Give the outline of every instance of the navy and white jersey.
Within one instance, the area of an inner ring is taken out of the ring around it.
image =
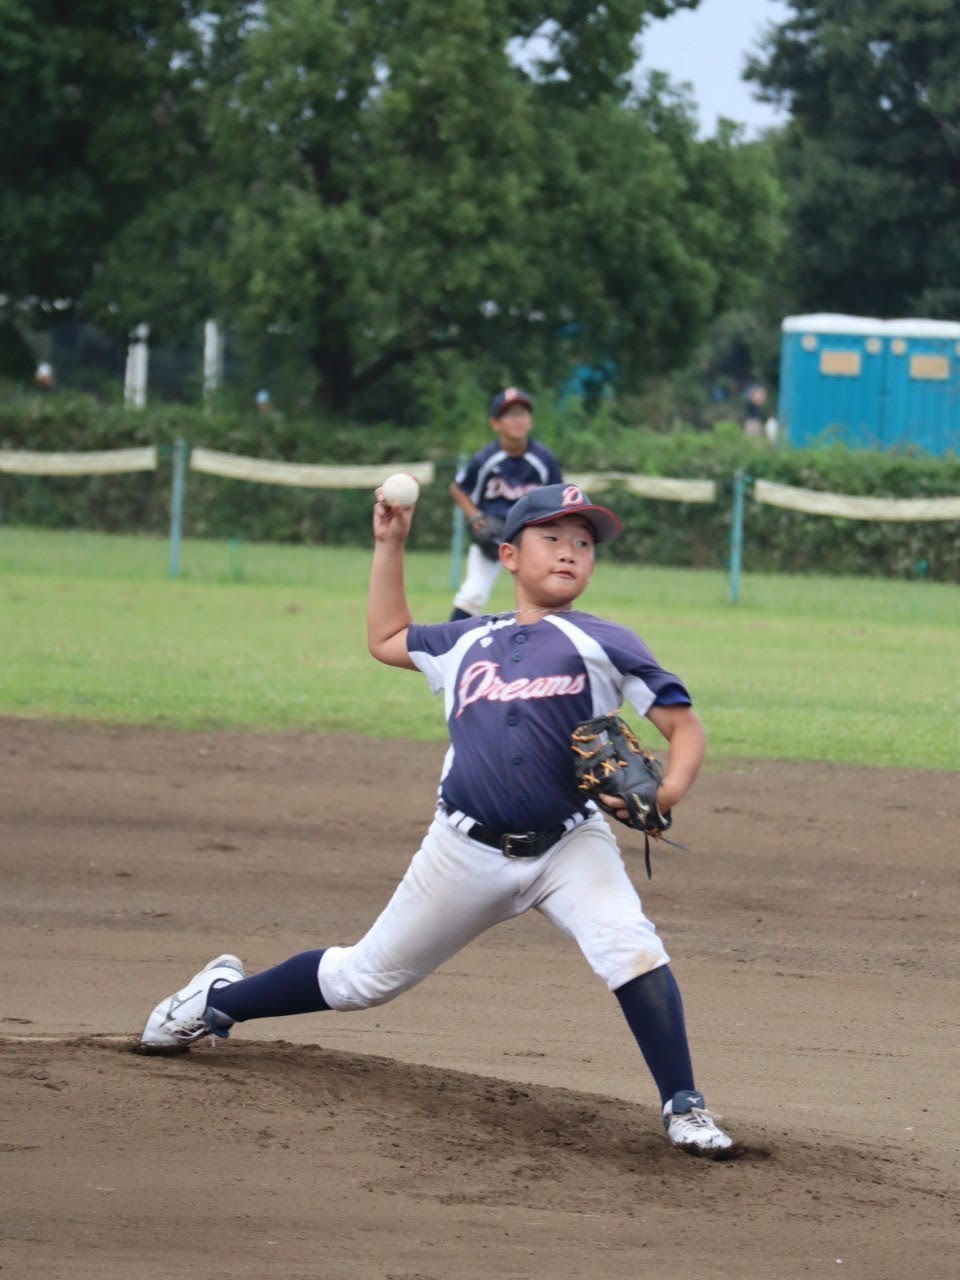
[[[520,624],[513,613],[430,625],[410,624],[407,637],[408,655],[436,693],[443,692],[450,739],[440,785],[441,801],[499,834],[551,830],[593,809],[577,790],[569,740],[574,727],[588,718],[617,711],[626,699],[644,716],[653,705],[691,705],[691,699],[681,679],[661,668],[645,643],[628,628],[579,611],[563,611],[531,624]]]
[[[528,440],[525,454],[516,457],[509,455],[496,440],[474,454],[467,465],[456,474],[455,482],[482,512],[504,518],[514,504],[531,490],[543,485],[562,482],[562,476],[558,461],[549,449],[535,441]]]

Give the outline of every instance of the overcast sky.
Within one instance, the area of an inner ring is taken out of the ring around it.
[[[651,22],[642,40],[642,67],[667,71],[673,81],[690,81],[698,107],[702,134],[709,135],[714,132],[718,116],[722,115],[745,124],[749,136],[753,137],[764,128],[782,122],[782,118],[772,108],[753,99],[752,86],[740,79],[746,55],[753,50],[766,25],[783,21],[791,14],[784,0],[702,0],[695,11],[684,10],[670,18]]]

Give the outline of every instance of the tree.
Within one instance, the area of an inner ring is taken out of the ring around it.
[[[747,74],[761,87],[762,96],[791,112],[778,141],[779,168],[788,199],[789,288],[798,310],[837,310],[886,316],[907,314],[960,315],[960,47],[960,7],[946,0],[789,0],[792,16],[769,33]]]
[[[198,40],[170,66],[190,66],[169,182],[140,192],[141,206],[105,235],[83,303],[103,323],[125,330],[145,317],[162,332],[216,314],[247,335],[286,335],[314,363],[318,399],[333,411],[376,412],[456,362],[495,378],[552,379],[569,354],[559,335],[575,333],[580,360],[616,363],[625,382],[682,360],[715,313],[748,297],[772,252],[775,187],[764,160],[729,131],[701,144],[686,100],[660,79],[633,87],[636,39],[645,22],[696,0],[570,0],[559,19],[533,0],[272,0],[269,5],[227,4],[187,25]]]
[[[715,316],[756,296],[779,238],[779,196],[768,147],[743,143],[735,126],[722,124],[714,138],[699,141],[689,105],[657,75],[644,91],[620,103],[604,99],[589,109],[572,112],[551,142],[569,162],[551,167],[544,198],[544,282],[538,305],[559,324],[573,319],[580,329],[582,354],[586,363],[616,362],[622,387],[638,386],[648,375],[677,367],[689,357]]]
[[[472,345],[491,321],[481,304],[513,288],[524,298],[531,268],[523,244],[523,218],[538,171],[534,122],[523,83],[502,54],[506,31],[500,6],[464,0],[413,0],[408,4],[354,3],[347,23],[335,3],[283,0],[270,7],[263,26],[248,40],[244,70],[230,88],[230,108],[221,115],[217,152],[226,170],[243,173],[243,194],[233,212],[227,252],[219,274],[233,317],[248,329],[276,325],[299,337],[313,357],[324,401],[338,409],[396,367],[430,351]]]
[[[0,0],[0,111],[5,125],[0,138],[0,223],[3,238],[0,259],[0,294],[8,305],[31,308],[35,319],[79,305],[96,272],[105,246],[154,197],[189,172],[197,128],[195,70],[202,45],[198,5],[188,0],[89,0],[81,5],[51,0]]]
[[[748,276],[759,277],[771,250],[772,180],[748,155],[741,157],[732,134],[701,146],[685,104],[658,81],[639,94],[630,89],[631,43],[650,6],[639,1],[615,6],[575,5],[532,65],[519,65],[505,53],[513,39],[543,25],[537,6],[467,0],[352,5],[348,24],[334,3],[277,0],[247,43],[245,67],[230,89],[231,109],[220,114],[219,155],[228,169],[247,169],[220,272],[231,314],[249,327],[281,326],[306,342],[317,365],[319,395],[337,410],[413,363],[422,368],[432,353],[453,349],[515,376],[548,377],[558,356],[558,333],[575,323],[584,359],[617,360],[626,377],[682,359],[706,321],[735,299]],[[744,272],[733,261],[745,244],[754,260]]]

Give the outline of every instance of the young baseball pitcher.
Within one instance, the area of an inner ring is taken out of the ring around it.
[[[572,732],[587,719],[617,710],[625,699],[652,722],[670,746],[655,801],[662,821],[691,788],[704,755],[704,733],[682,680],[662,668],[642,640],[630,630],[574,608],[593,574],[595,546],[620,532],[619,519],[573,485],[553,484],[533,490],[510,510],[499,559],[514,579],[515,608],[507,614],[425,625],[412,621],[404,589],[403,556],[414,508],[388,505],[379,490],[373,518],[375,542],[368,599],[368,645],[373,656],[388,665],[421,671],[444,702],[450,737],[433,821],[392,898],[366,934],[353,945],[307,951],[249,979],[234,955],[220,955],[152,1011],[140,1039],[144,1051],[180,1051],[209,1034],[225,1037],[237,1021],[314,1011],[363,1009],[387,1002],[416,985],[485,930],[534,907],[576,941],[591,967],[616,997],[659,1090],[667,1139],[683,1150],[720,1159],[737,1153],[733,1141],[715,1122],[694,1082],[681,999],[662,941],[645,915],[607,820],[595,802],[579,791],[570,743]],[[601,802],[625,818],[623,801],[605,795]]]

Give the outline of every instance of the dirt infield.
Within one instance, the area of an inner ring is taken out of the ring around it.
[[[353,940],[385,903],[431,813],[441,747],[309,735],[184,734],[0,719],[0,1270],[12,1280],[183,1276],[329,1280],[569,1280],[790,1280],[794,1277],[953,1280],[960,1243],[960,1115],[956,1079],[960,1048],[960,839],[960,775],[769,763],[707,769],[676,821],[690,851],[658,850],[651,884],[643,876],[641,840],[625,835],[629,866],[671,953],[685,999],[699,1087],[749,1150],[738,1163],[694,1161],[666,1146],[652,1085],[616,1006],[567,940],[534,914],[489,933],[415,991],[383,1009],[248,1024],[227,1043],[175,1059],[146,1059],[130,1051],[150,1007],[219,950],[236,950],[252,972],[306,947]]]

